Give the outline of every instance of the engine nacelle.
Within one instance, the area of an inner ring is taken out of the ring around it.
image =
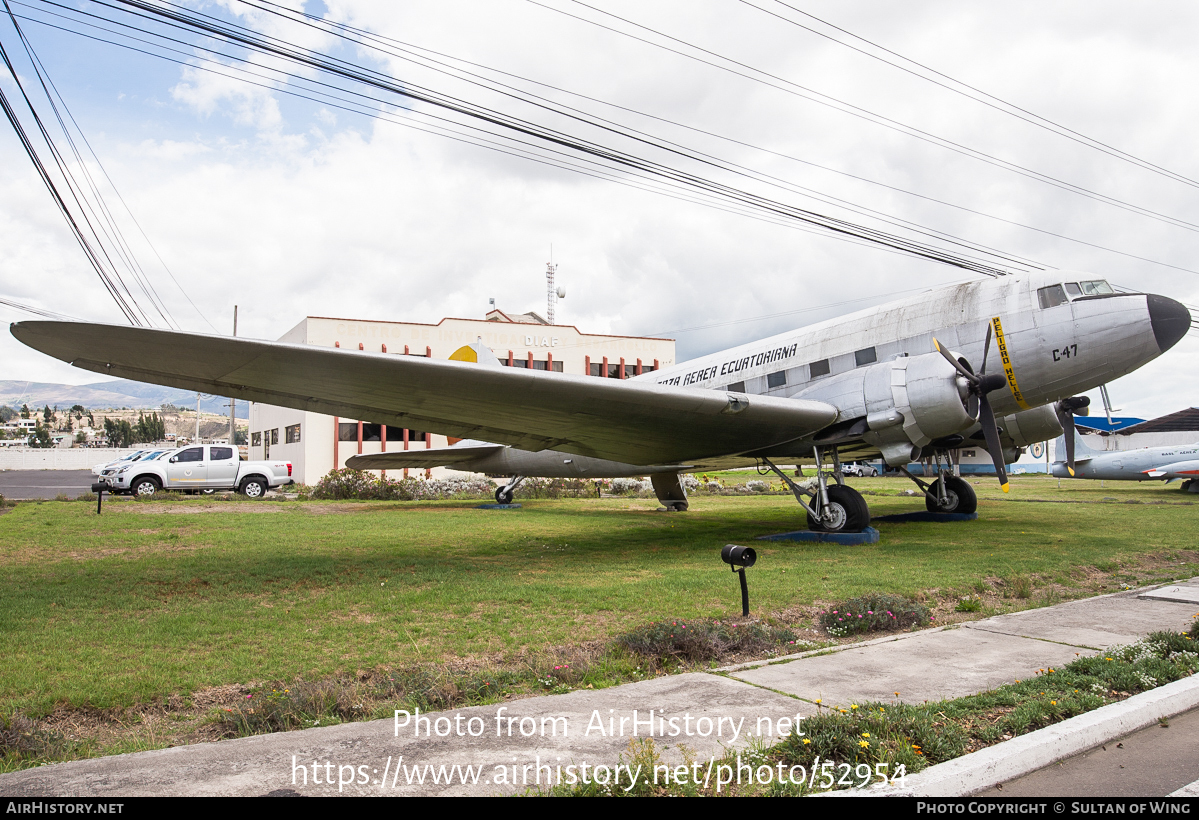
[[[978,414],[978,401],[969,393],[967,381],[937,352],[911,357],[902,357],[846,372],[820,382],[796,394],[794,398],[826,401],[840,408],[842,418],[866,418],[869,431],[862,437],[867,443],[879,447],[885,461],[892,466],[905,464],[917,457],[921,448],[936,439],[964,431],[976,423]]]
[[[1009,439],[1016,447],[1025,447],[1034,443],[1051,440],[1063,435],[1063,428],[1052,405],[1046,405],[1000,417],[997,422],[1002,430],[1001,441],[1006,445]]]

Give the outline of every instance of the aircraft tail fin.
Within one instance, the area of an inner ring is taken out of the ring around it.
[[[1075,427],[1075,463],[1084,462],[1089,460],[1098,453],[1083,442],[1083,438]],[[1057,438],[1054,443],[1054,461],[1064,463],[1066,460],[1065,438],[1063,434]]]

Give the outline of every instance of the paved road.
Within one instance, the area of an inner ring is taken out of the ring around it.
[[[74,499],[81,494],[89,492],[93,480],[89,470],[0,470],[0,494],[9,499],[25,500],[30,499],[51,499],[62,493]]]
[[[1195,741],[1199,733],[1199,710],[1168,718],[1167,726],[1153,725],[1127,736],[1109,741],[1088,751],[979,794],[986,797],[1163,797],[1199,779],[1199,750]]]

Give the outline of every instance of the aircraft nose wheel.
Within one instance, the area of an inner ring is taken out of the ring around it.
[[[940,503],[940,478],[931,485],[930,491],[926,496],[926,507],[929,512],[936,513],[958,513],[967,514],[976,512],[977,504],[977,498],[972,486],[966,481],[956,476],[950,476],[945,479],[945,504]]]
[[[513,492],[502,487],[496,490],[495,495],[497,503],[505,505],[513,503]]]
[[[807,517],[809,529],[814,531],[833,532],[859,532],[869,525],[870,517],[868,506],[862,495],[848,485],[832,485],[827,488],[829,503],[823,515],[818,519],[809,513]]]

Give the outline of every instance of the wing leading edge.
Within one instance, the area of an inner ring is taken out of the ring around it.
[[[554,450],[635,464],[662,464],[738,454],[780,445],[812,434],[837,420],[837,408],[823,402],[784,399],[510,368],[485,367],[478,364],[160,330],[83,323],[34,321],[11,324],[11,333],[24,344],[81,368],[102,374],[464,438],[506,444],[529,451]]]

